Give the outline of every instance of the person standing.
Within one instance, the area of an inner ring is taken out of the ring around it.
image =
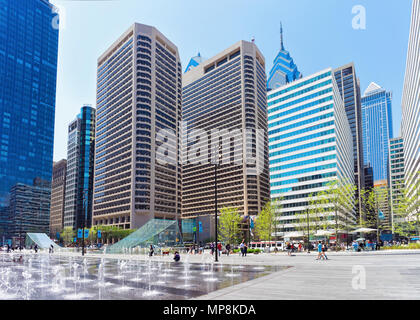
[[[153,245],[150,245],[150,247],[149,256],[152,257],[154,253],[154,250]]]
[[[326,252],[328,249],[327,244],[323,242],[322,247],[322,255],[325,260],[328,260],[328,256],[327,258]]]
[[[227,244],[226,247],[226,252],[227,256],[229,256],[231,247],[230,244]]]
[[[241,256],[244,257],[244,252],[245,254],[244,248],[245,244],[244,246],[244,241],[242,241],[240,245]]]
[[[245,258],[247,256],[247,252],[248,248],[246,243],[244,243],[244,252]]]
[[[210,247],[211,251],[211,255],[215,254],[214,253],[215,247],[214,249],[215,245],[214,243],[211,243]]]

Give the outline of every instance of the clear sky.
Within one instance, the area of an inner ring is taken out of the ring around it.
[[[190,58],[199,52],[208,59],[239,40],[250,40],[255,37],[257,45],[265,56],[268,74],[280,46],[279,35],[279,22],[283,22],[285,47],[291,54],[300,71],[306,76],[329,67],[338,67],[352,61],[356,64],[357,75],[360,79],[362,94],[372,80],[393,93],[393,110],[394,136],[399,134],[401,117],[401,94],[403,86],[412,0],[223,0],[50,0],[63,10],[60,33],[55,134],[54,161],[67,157],[67,124],[76,117],[84,103],[95,105],[96,97],[96,59],[134,22],[153,25],[178,46],[184,70]],[[366,9],[366,30],[355,30],[352,26],[352,8],[356,5],[363,5]]]

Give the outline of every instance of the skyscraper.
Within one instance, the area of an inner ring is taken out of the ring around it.
[[[274,90],[268,92],[268,119],[271,198],[280,200],[281,205],[278,235],[286,237],[295,236],[303,236],[302,230],[305,228],[298,218],[308,210],[310,198],[320,192],[327,189],[330,182],[336,179],[346,184],[354,181],[353,137],[346,114],[345,106],[336,82],[333,69],[329,68]],[[356,215],[354,211],[345,213],[340,212],[337,219],[340,227],[356,222]],[[328,215],[328,220],[335,221],[335,213],[331,211]],[[349,194],[349,202],[354,201]]]
[[[334,74],[337,85],[344,102],[346,113],[350,126],[352,132],[354,164],[355,176],[354,183],[357,188],[356,196],[359,200],[358,205],[359,214],[362,212],[362,202],[360,198],[361,192],[360,192],[364,187],[364,173],[363,150],[362,118],[360,84],[359,80],[356,76],[356,72],[354,63],[350,63],[334,70]]]
[[[399,137],[390,140],[389,153],[389,162],[390,184],[391,217],[392,226],[392,230],[394,230],[395,216],[398,216],[398,203],[400,202],[402,195],[402,190],[405,186],[404,163],[404,145],[403,138]]]
[[[414,199],[418,199],[420,192],[420,173],[420,83],[420,67],[419,63],[420,57],[419,47],[420,39],[420,35],[418,31],[420,27],[420,0],[413,0],[412,11],[410,34],[408,48],[404,86],[402,100],[402,134],[404,141],[405,163],[406,186],[408,189],[408,196]]]
[[[93,168],[95,148],[95,128],[96,110],[92,107],[88,105],[84,105],[75,120],[71,122],[68,128],[68,148],[66,176],[66,187],[64,217],[64,227],[78,228],[91,227],[91,222],[93,186]]]
[[[285,50],[283,36],[283,29],[281,24],[280,29],[280,50],[274,61],[273,66],[269,74],[267,84],[268,91],[274,89],[278,88],[296,80],[302,77],[302,76],[292,58],[289,52]]]
[[[34,179],[38,177],[51,182],[53,155],[57,64],[58,42],[58,30],[53,28],[52,20],[57,16],[53,11],[54,7],[46,0],[0,0],[0,134],[0,208],[9,206],[11,188],[19,183],[31,185]]]
[[[53,172],[51,188],[51,194],[50,217],[50,237],[56,237],[57,232],[61,232],[63,228],[64,217],[65,195],[66,173],[67,161],[64,159],[53,163]]]
[[[179,150],[178,146],[179,126],[181,118],[181,65],[177,47],[154,27],[135,23],[98,59],[97,90],[97,120],[93,217],[93,225],[114,225],[126,228],[139,228],[153,218],[174,220],[180,216],[181,206],[181,168],[179,164]],[[166,162],[158,161],[159,150],[164,140],[172,145],[172,149]],[[173,134],[166,139],[161,138],[162,132]]]
[[[375,83],[372,82],[368,87],[362,98],[362,123],[364,160],[366,165],[370,163],[373,169],[374,179],[375,184],[381,182],[380,184],[383,185],[382,181],[389,182],[388,165],[389,140],[393,137],[392,112],[392,94],[388,92]]]
[[[194,57],[191,58],[186,68],[185,72],[187,72],[191,70],[191,69],[196,67],[203,62],[203,59],[200,53],[198,53],[198,55]]]
[[[184,74],[183,79],[183,101],[182,112],[183,122],[186,127],[183,131],[183,176],[182,213],[183,218],[195,219],[199,217],[209,217],[215,215],[215,164],[219,163],[217,170],[217,195],[218,209],[233,207],[243,216],[257,215],[269,199],[267,123],[267,115],[265,59],[255,44],[247,41],[241,41],[233,45]],[[245,137],[248,128],[251,139],[247,141]],[[220,156],[219,160],[214,159],[216,153]]]

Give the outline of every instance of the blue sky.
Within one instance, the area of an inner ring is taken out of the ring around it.
[[[96,60],[132,23],[137,22],[155,26],[178,46],[184,69],[190,58],[200,52],[207,59],[239,40],[250,40],[255,37],[257,45],[265,56],[268,72],[279,49],[279,22],[283,22],[285,47],[291,54],[304,77],[328,67],[337,67],[353,61],[361,84],[362,94],[372,80],[393,93],[393,111],[394,135],[398,135],[401,121],[401,94],[403,86],[411,9],[411,0],[226,0],[79,0],[50,0],[63,10],[60,34],[55,133],[54,161],[67,157],[67,125],[78,113],[83,103],[95,105],[96,95]],[[356,30],[352,29],[352,8],[356,5],[363,5],[366,9],[366,30]]]

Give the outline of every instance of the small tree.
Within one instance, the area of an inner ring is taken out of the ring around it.
[[[219,223],[219,240],[223,241],[226,243],[233,244],[237,242],[239,238],[240,234],[240,228],[241,218],[237,208],[229,207],[225,207],[220,210]]]
[[[75,229],[74,231],[72,227],[65,227],[62,232],[62,234],[61,236],[65,244],[67,244],[72,243],[74,238],[75,238],[76,234]]]
[[[257,234],[260,240],[265,241],[269,241],[271,242],[273,234],[277,232],[278,224],[278,219],[280,215],[279,210],[281,207],[281,199],[275,199],[267,202],[262,210],[257,217],[255,225],[256,234]]]

